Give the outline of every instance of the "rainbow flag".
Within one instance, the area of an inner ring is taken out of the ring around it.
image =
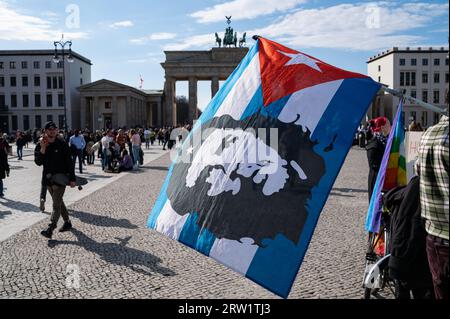
[[[381,166],[379,171],[368,210],[366,221],[365,229],[369,232],[379,233],[381,220],[382,206],[382,191],[387,191],[398,186],[403,186],[407,184],[406,164],[405,153],[405,136],[403,119],[401,115],[403,107],[402,101],[400,101],[396,116],[387,143]]]

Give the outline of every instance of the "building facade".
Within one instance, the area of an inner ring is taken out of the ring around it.
[[[448,94],[449,74],[449,68],[448,47],[443,47],[435,48],[431,47],[423,48],[419,47],[415,48],[401,48],[395,47],[386,51],[380,53],[372,57],[368,61],[368,75],[375,80],[388,86],[389,88],[405,92],[405,94],[434,105],[441,108],[446,108],[446,95]],[[412,117],[425,128],[433,125],[439,121],[440,114],[428,110],[407,101],[404,105],[404,116],[406,126]],[[376,98],[370,109],[368,114],[369,118],[380,116],[386,116],[392,121],[395,115],[399,101],[399,99],[390,95],[379,94]]]
[[[66,95],[66,103],[67,121],[69,129],[80,127],[80,102],[78,86],[91,82],[91,61],[77,53],[72,51],[73,63],[69,63],[66,57],[64,66],[65,74],[63,78],[63,65],[61,61],[57,64],[53,62],[54,50],[16,50],[10,51],[0,50],[0,129],[4,132],[13,132],[17,130],[25,130],[37,128],[41,128],[46,121],[53,120],[60,128],[64,127],[64,90]]]
[[[153,90],[142,90],[119,83],[104,79],[81,86],[78,89],[80,93],[80,116],[81,122],[78,128],[82,129],[87,128],[90,130],[108,129],[113,128],[125,127],[129,128],[138,126],[141,127],[162,127],[163,123],[162,115],[163,91]]]

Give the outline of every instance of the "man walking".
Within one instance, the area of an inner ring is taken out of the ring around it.
[[[429,265],[432,276],[435,294],[436,299],[448,299],[449,295],[449,265],[448,261],[449,253],[449,117],[444,115],[438,124],[428,129],[423,135],[420,143],[418,160],[416,169],[420,179],[420,197],[422,213],[421,214],[425,221],[425,227],[427,234],[426,247]]]
[[[70,187],[74,188],[76,185],[76,179],[70,150],[66,142],[57,137],[58,133],[57,127],[54,122],[47,122],[44,127],[44,134],[42,139],[37,145],[35,149],[35,163],[39,166],[43,166],[42,184],[46,185],[53,201],[53,211],[51,217],[51,222],[46,230],[41,231],[41,235],[47,238],[51,238],[54,230],[57,226],[58,221],[61,215],[65,223],[59,231],[64,232],[70,230],[72,227],[66,207],[63,201],[63,197],[66,187],[66,183],[60,181],[65,178],[69,183]],[[56,178],[62,176],[64,178]]]
[[[76,164],[76,160],[78,157],[79,167],[79,171],[81,175],[83,172],[83,154],[86,144],[84,137],[78,130],[75,130],[74,135],[70,137],[69,141],[70,145],[74,152],[72,154],[72,158],[74,167],[74,169]]]

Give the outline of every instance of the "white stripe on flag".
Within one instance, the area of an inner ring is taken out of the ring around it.
[[[178,240],[184,225],[190,214],[186,214],[183,216],[178,215],[174,210],[171,205],[170,200],[167,200],[158,217],[156,223],[156,230],[164,234],[173,239]]]
[[[217,111],[214,117],[219,117],[226,114],[232,116],[235,120],[239,120],[261,84],[259,53],[257,53],[252,59],[249,64],[228,94]]]
[[[258,249],[258,247],[251,238],[242,238],[240,242],[232,240],[224,239],[216,240],[213,245],[209,254],[209,256],[239,273],[245,275]]]
[[[282,110],[278,118],[281,121],[287,123],[293,123],[295,120],[295,124],[302,125],[304,132],[307,128],[311,131],[311,135],[313,135],[315,129],[323,114],[337,91],[344,80],[338,80],[317,85],[295,92],[290,98]]]

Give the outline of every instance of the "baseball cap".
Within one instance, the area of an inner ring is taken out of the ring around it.
[[[44,126],[44,128],[45,130],[53,128],[54,129],[58,128],[57,127],[57,125],[52,121],[48,121],[50,122],[46,122]]]

